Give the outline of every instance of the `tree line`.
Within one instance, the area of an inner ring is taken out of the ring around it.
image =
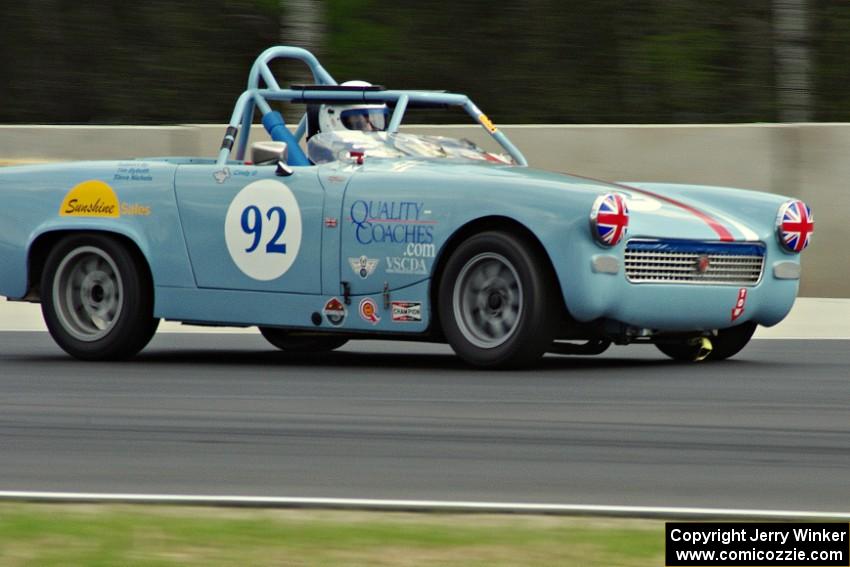
[[[507,3],[480,0],[423,2],[410,0],[328,0],[315,2],[323,24],[314,49],[337,80],[362,79],[394,88],[444,89],[467,93],[498,123],[688,123],[775,122],[781,118],[773,0],[529,0]],[[296,36],[286,27],[288,3],[275,0],[207,0],[203,3],[156,0],[137,2],[46,0],[20,0],[0,5],[0,37],[4,37],[0,69],[0,123],[133,124],[221,123],[228,119],[236,97],[244,89],[252,60],[265,48]],[[805,13],[809,116],[816,121],[850,121],[850,84],[846,81],[850,47],[850,4],[843,0],[808,0]],[[417,119],[433,122],[442,118],[426,112]],[[441,120],[458,121],[461,115],[451,115]],[[284,65],[277,70],[285,76],[290,70]]]

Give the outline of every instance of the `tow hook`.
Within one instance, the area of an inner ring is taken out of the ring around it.
[[[708,337],[702,337],[696,340],[696,345],[698,345],[699,349],[694,359],[695,362],[703,361],[710,355],[713,349],[713,345],[711,341]]]

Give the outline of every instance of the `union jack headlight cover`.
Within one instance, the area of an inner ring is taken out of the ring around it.
[[[777,236],[781,245],[790,252],[799,253],[809,245],[811,236],[814,230],[814,219],[810,208],[800,200],[792,200],[785,203],[780,207],[777,217]]]
[[[597,198],[591,210],[590,217],[591,232],[595,240],[600,244],[607,247],[614,246],[621,242],[626,235],[629,221],[629,211],[624,197],[614,193],[608,193]]]

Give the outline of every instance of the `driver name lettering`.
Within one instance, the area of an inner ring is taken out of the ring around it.
[[[350,207],[350,219],[355,228],[355,236],[358,242],[365,245],[376,243],[429,244],[434,243],[433,226],[437,221],[422,218],[425,214],[424,203],[411,201],[373,201],[357,200]]]
[[[143,165],[140,167],[129,167],[119,166],[113,177],[113,181],[152,181],[153,179],[149,167]]]

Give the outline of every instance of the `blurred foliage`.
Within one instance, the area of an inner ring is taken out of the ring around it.
[[[338,80],[363,79],[394,88],[447,89],[468,94],[499,123],[613,123],[754,122],[778,120],[771,0],[529,0],[513,3],[472,0],[454,2],[324,0],[324,41],[317,51],[323,63]],[[21,0],[0,4],[0,35],[5,39],[0,65],[0,123],[119,123],[148,124],[226,121],[255,56],[268,46],[286,41],[287,29],[279,29],[287,3],[274,0],[207,0],[203,3],[154,0],[145,2]],[[850,4],[845,0],[810,0],[812,80],[812,116],[819,121],[850,121],[850,84],[845,80],[850,52]],[[430,112],[419,120],[437,120]]]
[[[24,0],[0,3],[0,37],[4,37],[0,67],[0,123],[91,123],[108,124],[183,123],[199,121],[227,122],[236,96],[245,88],[250,65],[258,53],[279,40],[278,2],[247,0],[206,0],[202,2],[176,2],[169,0],[147,0],[143,2],[116,2],[112,0]]]
[[[486,0],[434,3],[398,0],[391,5],[376,1],[329,0],[327,66],[342,78],[360,78],[404,88],[444,88],[467,93],[498,122],[565,123],[774,121],[770,0],[636,0],[628,3],[620,0],[530,0],[518,3],[494,3]]]
[[[814,120],[819,121],[850,121],[850,55],[850,3],[845,0],[812,0],[812,6],[816,8],[812,32],[814,48],[818,54],[813,75],[813,88],[816,94],[817,102],[814,109]]]

